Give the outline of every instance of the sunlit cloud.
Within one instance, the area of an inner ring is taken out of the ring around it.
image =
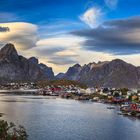
[[[71,64],[75,62],[76,62],[75,59],[78,55],[76,52],[76,48],[77,50],[80,46],[80,44],[83,40],[83,38],[77,37],[75,37],[71,35],[64,35],[62,36],[58,36],[50,38],[44,39],[42,39],[37,42],[37,47],[33,49],[36,50],[38,50],[37,53],[41,53],[43,55],[47,55],[48,57],[48,63],[52,63],[56,65],[66,65]]]
[[[73,46],[77,47],[81,44],[78,44],[85,39],[81,37],[77,37],[70,35],[64,35],[59,37],[59,34],[58,36],[45,39],[42,39],[37,42],[37,46],[42,46],[57,47],[64,47],[62,46],[69,48],[67,47],[72,47]]]
[[[48,63],[52,63],[56,65],[63,65],[64,66],[65,65],[74,64],[78,62],[72,58],[68,57],[57,56],[53,56],[53,58],[52,56],[50,60],[48,60]]]
[[[33,48],[32,48],[26,51],[26,52],[30,52],[29,51],[35,55],[36,56],[43,56],[44,58],[44,56],[49,58],[50,57],[56,54],[57,53],[58,53],[65,50],[65,48],[63,47],[52,47],[42,46],[38,46]]]
[[[59,56],[63,56],[72,57],[70,56],[75,57],[79,55],[73,50],[65,50],[63,51],[57,52],[56,55]]]
[[[22,22],[14,22],[12,23],[0,23],[0,27],[6,27],[10,30],[7,32],[0,32],[0,42],[3,43],[10,43],[8,42],[15,44],[16,48],[20,50],[25,50],[36,46],[36,43],[38,39],[37,30],[37,26],[33,24]]]
[[[82,21],[90,27],[93,28],[97,26],[98,26],[100,19],[103,14],[101,11],[101,9],[94,7],[90,8],[89,8],[85,13],[80,16],[81,21]]]

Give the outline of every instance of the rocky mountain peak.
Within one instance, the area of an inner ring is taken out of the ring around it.
[[[2,49],[1,47],[0,54],[0,59],[4,59],[13,60],[18,60],[18,54],[13,44],[10,43],[6,44]]]
[[[40,67],[44,74],[46,74],[48,80],[50,80],[54,79],[54,73],[51,67],[49,67],[42,63],[38,64],[39,68]]]
[[[0,82],[13,81],[11,82],[18,81],[33,81],[46,80],[50,80],[54,78],[54,74],[52,70],[52,68],[46,66],[46,65],[38,63],[38,59],[34,57],[32,57],[28,59],[23,56],[18,55],[18,54],[14,45],[9,43],[10,44],[6,44],[0,51]]]
[[[30,57],[28,60],[33,63],[36,64],[38,64],[38,59],[35,57]]]
[[[90,63],[84,66],[85,67],[89,67],[90,69],[94,68],[97,64],[95,62],[91,62],[93,63]]]
[[[115,59],[111,61],[113,62],[111,63],[126,63],[126,62],[120,59]]]
[[[78,67],[76,68],[81,67],[81,65],[77,63],[78,64],[76,64],[72,67]]]

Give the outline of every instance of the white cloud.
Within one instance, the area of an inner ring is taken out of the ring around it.
[[[116,9],[118,2],[118,0],[105,0],[106,5],[111,9]]]
[[[36,43],[38,39],[37,34],[37,27],[36,25],[24,22],[13,22],[9,23],[0,23],[0,26],[4,27],[8,27],[10,31],[8,32],[0,32],[0,42],[3,43],[7,43],[9,42],[14,44],[18,50],[25,50],[36,46]]]
[[[101,11],[101,9],[94,7],[90,8],[84,13],[84,14],[80,16],[81,21],[82,21],[88,25],[89,27],[93,28],[99,25],[99,24],[101,17],[103,14]]]
[[[75,51],[71,49],[72,50],[64,50],[56,53],[57,56],[63,56],[66,57],[64,56],[69,57],[75,57],[79,55],[75,52]]]
[[[40,39],[37,43],[37,46],[43,47],[45,48],[50,47],[48,48],[52,47],[50,48],[57,47],[63,47],[71,49],[69,48],[74,47],[79,47],[81,42],[85,40],[84,39],[83,37],[77,37],[72,35],[68,35],[64,34],[63,36],[59,36],[58,34],[58,36],[44,39]]]

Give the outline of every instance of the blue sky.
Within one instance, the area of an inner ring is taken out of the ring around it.
[[[20,21],[29,22],[37,24],[46,23],[54,23],[60,20],[63,21],[67,20],[66,21],[70,20],[75,21],[79,21],[79,20],[78,16],[84,12],[89,8],[93,6],[97,6],[101,8],[106,12],[107,12],[106,19],[123,18],[125,17],[139,15],[140,11],[140,1],[138,0],[118,0],[117,4],[116,9],[112,9],[106,5],[105,1],[103,0],[34,0],[26,0],[22,1],[18,0],[1,0],[0,3],[0,12],[3,13],[7,13],[8,18],[2,19],[1,18],[2,22],[15,21]],[[12,15],[16,17],[14,19]],[[11,17],[9,16],[11,13]]]
[[[111,60],[118,57],[132,63],[136,65],[140,65],[138,62],[140,60],[139,56],[140,52],[140,37],[138,37],[140,34],[140,1],[138,0],[26,0],[22,1],[18,0],[0,0],[0,36],[1,40],[0,44],[11,42],[15,44],[19,52],[27,57],[33,55],[39,58],[41,62],[48,64],[50,66],[54,67],[56,74],[60,71],[65,71],[67,66],[69,66],[75,63],[79,63],[84,64],[93,61]],[[6,32],[2,32],[3,27],[8,27],[10,31]]]

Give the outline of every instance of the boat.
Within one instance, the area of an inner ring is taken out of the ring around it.
[[[89,99],[90,103],[91,102],[95,101],[93,99]]]
[[[139,117],[140,119],[140,113],[138,113],[137,112],[136,117]]]
[[[123,113],[121,112],[116,113],[119,115],[123,115]]]
[[[126,112],[122,112],[122,115],[127,116],[128,116],[128,113]]]
[[[115,107],[114,106],[111,106],[107,107],[107,109],[115,109]]]

